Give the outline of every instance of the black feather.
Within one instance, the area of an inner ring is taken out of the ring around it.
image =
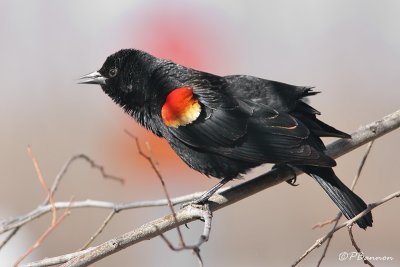
[[[339,208],[343,214],[347,219],[351,219],[366,209],[367,207],[366,203],[358,196],[353,192],[345,185],[339,179],[331,168],[327,168],[304,166],[298,167],[313,177],[320,185]],[[372,226],[373,221],[371,211],[365,215],[365,216],[355,222],[359,225],[358,226],[364,229],[369,226]]]
[[[324,153],[326,149],[320,137],[326,136],[347,138],[351,137],[316,118],[321,113],[307,103],[307,98],[318,93],[312,87],[296,86],[246,75],[233,75],[224,77],[191,69],[170,61],[156,58],[144,52],[136,50],[122,50],[107,58],[102,68],[98,71],[106,81],[101,87],[110,97],[141,124],[157,135],[166,139],[177,154],[192,168],[206,175],[224,179],[224,180],[236,178],[250,169],[265,163],[286,164],[297,166],[312,176],[328,194],[347,218],[352,218],[366,207],[365,203],[342,183],[331,168],[336,165],[336,161]],[[193,88],[193,97],[200,103],[201,112],[195,121],[175,128],[164,124],[161,111],[168,95],[174,90],[183,87]],[[368,215],[357,222],[362,229],[372,225],[372,215]],[[118,75],[109,75],[111,69],[117,70]]]

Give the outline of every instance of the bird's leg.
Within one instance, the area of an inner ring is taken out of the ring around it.
[[[203,204],[217,191],[228,182],[232,179],[224,178],[222,180],[207,191],[199,198],[195,200],[196,204]]]
[[[183,204],[182,207],[184,207],[188,205],[196,204],[198,205],[202,205],[217,191],[228,182],[233,179],[229,178],[223,178],[220,182],[215,185],[204,193],[198,198],[188,203]]]

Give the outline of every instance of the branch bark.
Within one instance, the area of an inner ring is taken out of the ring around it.
[[[199,215],[189,206],[176,213],[176,221],[171,214],[145,224],[134,230],[112,239],[96,247],[92,248],[84,253],[62,265],[63,267],[72,266],[85,266],[98,261],[107,256],[139,242],[153,238],[180,225],[199,219]],[[253,179],[236,186],[220,191],[211,197],[209,206],[211,211],[215,211],[255,194],[268,188],[293,178],[294,174],[292,168],[278,168],[270,171]],[[327,154],[334,158],[339,157],[383,135],[400,127],[400,109],[392,114],[388,115],[381,119],[362,127],[352,134],[352,139],[346,139],[338,140],[327,146]],[[296,171],[297,176],[302,172]]]

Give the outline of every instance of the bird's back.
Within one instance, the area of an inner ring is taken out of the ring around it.
[[[349,138],[349,135],[330,126],[317,119],[316,115],[320,115],[320,112],[307,104],[306,98],[319,93],[320,92],[313,91],[313,87],[296,86],[284,83],[264,79],[247,75],[233,75],[224,77],[228,85],[227,88],[231,94],[239,98],[246,99],[256,103],[265,105],[281,113],[287,113],[302,121],[317,137],[330,137]]]

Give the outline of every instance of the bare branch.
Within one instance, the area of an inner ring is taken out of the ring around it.
[[[119,210],[115,208],[114,208],[104,221],[97,231],[93,234],[87,242],[80,250],[83,250],[89,247],[93,242],[102,232],[114,216]],[[80,154],[79,157],[84,159],[90,163],[92,167],[99,169],[101,173],[104,178],[110,178],[118,181],[124,184],[124,180],[120,178],[106,174],[104,171],[104,167],[95,163],[92,159],[85,155]],[[161,177],[156,165],[153,163],[152,159],[145,156],[142,152],[137,138],[135,136],[139,152],[142,156],[149,160],[153,168],[156,172],[156,174],[160,176]],[[56,178],[55,185],[59,184],[58,183]],[[166,199],[170,202],[169,198]],[[172,203],[171,206],[172,208]]]
[[[333,237],[333,231],[328,237],[326,243],[326,245],[320,258],[317,264],[317,267],[319,267],[321,264],[326,255],[328,249],[330,245],[330,243]],[[335,217],[333,221],[334,221],[334,226],[333,226],[331,231],[336,228],[338,224],[341,217],[342,217],[342,213],[340,212],[339,212],[336,217]]]
[[[90,238],[84,246],[80,249],[78,250],[84,250],[88,248],[93,242],[97,237],[97,236],[101,234],[104,229],[105,228],[116,213],[116,212],[114,209],[106,218],[103,222],[101,226],[99,228]]]
[[[131,209],[153,207],[159,207],[168,205],[168,201],[166,199],[150,200],[138,201],[122,203],[117,203],[105,201],[97,200],[92,200],[88,199],[88,200],[70,202],[55,202],[54,205],[56,209],[64,209],[68,207],[72,210],[72,209],[83,208],[97,208],[114,210],[119,211]],[[14,217],[9,219],[5,219],[0,221],[0,234],[21,226],[50,212],[52,206],[48,204],[44,206],[39,206],[39,207],[24,215],[18,217]],[[195,199],[201,196],[204,192],[199,192],[191,194],[170,199],[173,205],[181,204]]]
[[[52,220],[50,226],[46,230],[30,248],[28,248],[26,252],[15,262],[14,266],[17,266],[28,256],[38,247],[39,247],[42,243],[47,237],[61,222],[69,213],[69,209],[66,209],[64,213],[57,219],[57,211],[54,205],[54,202],[52,194],[43,176],[39,165],[37,160],[33,155],[31,147],[28,146],[27,150],[30,157],[32,161],[39,180],[41,185],[47,194],[47,201],[51,203]]]
[[[184,208],[176,213],[176,219],[169,215],[143,225],[132,231],[108,241],[100,245],[91,251],[71,260],[62,266],[86,266],[99,260],[122,249],[142,241],[147,240],[159,235],[159,231],[165,232],[174,228],[177,226],[176,221],[181,225],[192,221],[198,219],[198,216],[192,216],[189,208]],[[293,178],[293,169],[284,167],[275,169],[254,179],[248,181],[216,194],[209,199],[211,211],[215,211],[263,190],[287,180]],[[381,119],[361,128],[352,135],[352,139],[338,140],[327,147],[327,153],[332,157],[336,158],[355,149],[360,146],[377,138],[399,127],[400,125],[400,110]],[[374,208],[400,195],[400,191],[387,197],[382,200],[372,204],[363,212],[335,229],[334,232],[353,223],[358,219]],[[321,245],[322,241],[317,241],[316,247]],[[323,241],[327,240],[326,236]]]
[[[291,266],[293,267],[295,266],[300,262],[310,253],[315,249],[321,246],[332,234],[341,229],[344,227],[348,227],[352,225],[359,219],[375,208],[395,198],[400,197],[400,191],[391,194],[387,196],[379,201],[369,204],[367,209],[360,213],[358,215],[351,219],[345,222],[339,226],[333,229],[327,234],[319,239]]]
[[[143,241],[148,240],[160,235],[160,232],[165,232],[174,228],[175,226],[171,215],[166,216],[155,220],[145,224],[138,228],[121,236],[112,239],[96,247],[92,247],[86,250],[69,254],[58,256],[53,258],[49,258],[24,265],[26,267],[35,267],[48,266],[68,262],[62,267],[71,266],[87,266],[91,263],[95,262],[107,256],[117,252],[127,247]],[[367,210],[361,213],[351,220],[346,221],[341,225],[333,230],[323,237],[317,240],[314,245],[310,247],[304,255],[294,264],[291,266],[296,266],[299,262],[313,250],[321,245],[329,236],[331,234],[342,228],[355,223],[354,222],[373,209],[397,197],[400,197],[400,190],[390,195],[379,201],[369,205]],[[186,206],[185,208],[177,212],[177,219],[180,224],[184,224],[200,218],[198,211],[191,206]],[[76,255],[76,257],[72,257],[71,255]]]
[[[23,265],[25,267],[40,267],[51,266],[61,264],[67,262],[67,261],[84,254],[94,249],[93,247],[92,247],[85,250],[72,253],[59,256],[51,258],[48,258],[41,260],[33,262]]]
[[[15,234],[19,231],[20,227],[17,227],[11,230],[11,231],[5,239],[1,242],[0,246],[0,250],[10,241]]]
[[[354,179],[350,188],[353,191],[358,181],[362,171],[365,165],[367,159],[374,143],[374,140],[373,140],[368,144],[367,149],[360,163],[360,165],[358,169],[357,173]]]
[[[372,267],[374,267],[374,265],[366,258],[361,250],[357,244],[354,238],[352,231],[352,225],[348,227],[348,230],[351,242],[352,242],[352,244],[362,258],[364,263]]]
[[[32,161],[39,180],[43,188],[46,192],[47,198],[46,197],[46,202],[50,202],[51,206],[52,216],[52,224],[54,224],[56,220],[56,210],[54,206],[54,202],[52,193],[48,187],[48,186],[43,176],[39,165],[37,160],[34,156],[32,152],[32,150],[30,146],[28,146],[27,150],[28,154]]]
[[[126,133],[135,140],[139,154],[145,159],[147,160],[156,174],[158,178],[161,183],[163,190],[167,200],[168,206],[177,225],[176,229],[178,234],[181,245],[181,246],[185,246],[182,233],[176,219],[176,214],[171,201],[166,185],[157,164],[154,161],[152,156],[149,156],[144,153],[141,149],[140,142],[139,144],[139,139],[134,135],[129,132],[129,131],[125,130]],[[147,141],[146,144],[147,148],[150,153],[150,155],[152,155],[152,150],[150,145]]]
[[[64,165],[57,175],[54,181],[50,191],[53,196],[57,189],[63,177],[64,177],[68,170],[71,164],[79,159],[83,159],[84,160],[90,164],[92,168],[98,169],[102,175],[103,178],[108,179],[114,180],[119,182],[123,185],[124,181],[122,178],[111,175],[105,172],[103,166],[98,164],[92,159],[88,156],[84,154],[78,154],[73,156],[64,164]],[[48,204],[47,199],[41,204],[44,205]]]
[[[399,110],[379,120],[362,127],[357,131],[352,134],[352,139],[338,140],[327,146],[327,153],[333,157],[336,158],[355,149],[372,140],[376,139],[385,134],[398,128],[400,124],[400,110]],[[79,208],[99,208],[120,210],[149,207],[154,207],[167,205],[167,199],[161,199],[157,200],[151,200],[123,203],[117,203],[102,201],[91,200],[77,201],[70,204],[70,209]],[[238,198],[235,202],[245,197],[239,197],[241,191],[247,191],[251,195],[277,184],[292,177],[292,171],[285,170],[281,170],[279,175],[274,171],[249,181],[231,190],[238,191]],[[39,207],[25,215],[20,216],[16,218],[5,219],[0,221],[0,234],[11,230],[43,215],[50,211],[50,205],[39,206]],[[171,201],[174,205],[179,204],[193,200],[201,196],[203,192],[199,192],[193,194],[172,198]],[[64,166],[57,177],[62,177],[71,163],[82,155],[76,155],[69,160]],[[70,202],[56,202],[54,206],[58,209],[66,208]],[[228,190],[224,188],[218,192],[222,192]],[[54,186],[50,191],[55,192]]]
[[[141,149],[138,138],[132,134],[125,130],[126,133],[136,141],[137,148],[140,155],[148,161],[152,168],[155,172],[160,181],[165,195],[167,200],[168,206],[172,214],[176,227],[180,243],[178,247],[174,247],[170,241],[160,232],[159,234],[161,237],[173,251],[192,250],[198,259],[199,261],[200,267],[204,265],[200,253],[200,247],[204,242],[208,241],[209,236],[211,229],[211,222],[212,214],[209,205],[205,205],[205,210],[199,208],[199,215],[204,221],[204,228],[203,235],[201,235],[200,240],[196,245],[186,245],[176,217],[176,213],[175,211],[165,183],[160,171],[158,167],[158,162],[155,160],[151,146],[149,142],[146,142],[146,146],[150,156],[146,155]]]
[[[204,224],[203,233],[200,237],[199,241],[196,244],[192,245],[187,245],[183,246],[175,247],[167,240],[161,231],[159,233],[160,235],[172,250],[177,251],[188,250],[186,249],[194,250],[198,250],[200,246],[204,243],[208,241],[210,235],[211,229],[212,217],[212,213],[210,209],[208,204],[207,204],[203,206],[199,205],[195,205],[191,206],[193,208],[192,215],[196,216],[200,219],[204,220]]]
[[[57,227],[66,216],[70,214],[69,210],[66,210],[60,217],[56,219],[56,221],[49,226],[46,230],[30,248],[16,261],[14,265],[15,267],[19,265],[28,255],[32,253],[32,251],[41,245],[42,243],[53,230],[57,228]]]
[[[120,207],[123,209],[135,208],[136,204],[141,205],[145,205],[145,202],[133,203],[120,203],[118,204],[100,201],[96,203],[94,201],[88,200],[85,202],[74,202],[73,204],[70,202],[59,202],[49,205],[48,195],[40,206],[34,210],[24,215],[14,218],[0,220],[0,234],[21,226],[51,211],[52,208],[59,209],[67,208],[96,207],[113,209],[118,211]],[[106,173],[103,166],[96,163],[88,156],[84,154],[79,154],[71,157],[64,165],[57,175],[50,190],[50,195],[53,197],[62,179],[67,172],[71,164],[77,160],[82,159],[86,161],[94,168],[100,170],[103,178],[115,180],[123,184],[124,180],[123,179]],[[41,173],[38,167],[36,159],[35,160],[31,154],[30,155],[34,163],[35,169],[39,177],[41,177]],[[30,147],[28,147],[28,153],[30,153]],[[46,191],[49,191],[47,187]],[[8,243],[9,237],[7,241]]]
[[[198,206],[189,206],[193,208],[194,208],[193,215],[198,214],[199,218],[203,220],[204,222],[203,234],[201,235],[199,240],[197,244],[191,245],[187,245],[175,247],[172,244],[158,228],[156,228],[157,231],[160,236],[166,243],[171,250],[176,251],[188,250],[192,250],[193,252],[196,256],[199,262],[199,266],[201,267],[203,266],[203,262],[202,258],[200,254],[200,246],[204,243],[208,241],[210,234],[211,231],[212,213],[210,209],[208,204],[203,205],[205,206],[196,205]]]
[[[329,225],[336,222],[341,218],[342,214],[340,211],[334,218],[321,222],[318,223],[313,226],[312,227],[313,230],[317,228],[322,228],[327,225]]]

